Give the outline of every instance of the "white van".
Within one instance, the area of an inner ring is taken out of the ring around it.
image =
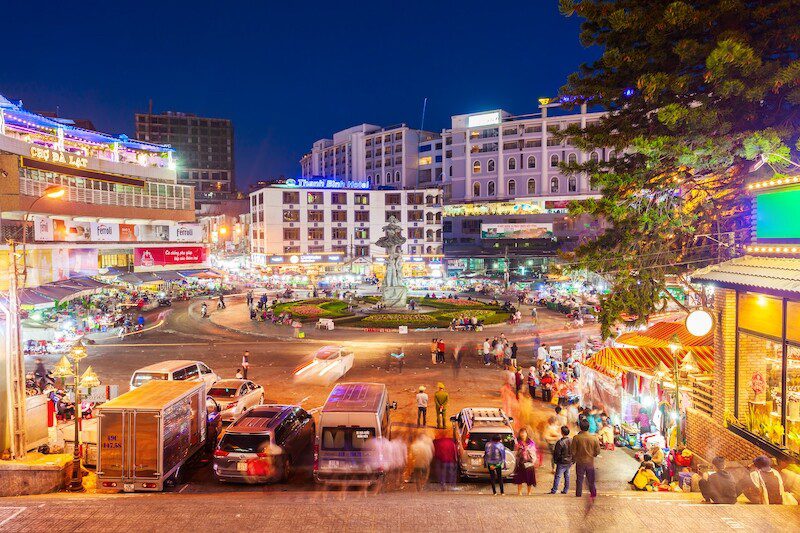
[[[150,365],[137,370],[133,372],[130,382],[130,390],[133,390],[150,381],[155,380],[167,380],[171,381],[194,380],[203,380],[206,384],[206,390],[210,389],[212,385],[220,379],[208,366],[201,362],[188,360],[169,360]]]
[[[335,484],[371,484],[381,479],[385,472],[382,466],[381,446],[391,437],[390,426],[390,410],[396,408],[396,402],[389,404],[387,387],[383,384],[369,383],[342,383],[335,386],[320,413],[314,451],[314,480],[320,483]]]

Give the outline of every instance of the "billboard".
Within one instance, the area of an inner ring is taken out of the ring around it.
[[[202,246],[178,246],[161,248],[153,247],[138,247],[134,248],[134,268],[148,268],[162,266],[173,266],[192,265],[204,263],[206,259],[206,248]]]
[[[90,240],[97,242],[118,242],[120,239],[120,233],[119,224],[113,223],[96,223],[92,222],[90,226]]]
[[[524,239],[549,238],[553,228],[552,223],[481,223],[481,239]]]
[[[38,216],[34,216],[34,240],[41,242],[187,242],[199,243],[203,242],[203,229],[200,224],[158,225],[136,224],[125,224],[110,222],[83,222]]]
[[[87,242],[91,241],[91,222],[82,222],[70,220],[52,219],[53,227],[53,241],[78,242]]]
[[[756,199],[756,239],[761,242],[780,243],[800,243],[800,218],[797,214],[800,207],[800,188],[759,194]]]
[[[169,242],[193,242],[198,243],[203,241],[203,227],[199,224],[179,224],[181,225],[169,226]]]

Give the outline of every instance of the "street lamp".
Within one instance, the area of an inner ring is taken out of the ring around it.
[[[681,442],[681,422],[680,399],[679,376],[679,367],[677,353],[683,347],[676,333],[671,338],[668,345],[673,357],[673,367],[672,369],[674,378],[675,394],[676,431],[676,444]]]
[[[91,394],[91,388],[100,386],[100,379],[89,365],[81,376],[79,368],[80,361],[88,355],[86,349],[79,340],[68,354],[63,356],[54,368],[53,375],[63,379],[72,378],[74,391],[74,444],[72,476],[67,490],[74,492],[83,491],[80,450],[80,423],[82,419],[81,398],[80,389],[87,388]]]
[[[25,418],[26,402],[24,356],[21,344],[21,327],[19,309],[19,296],[18,292],[19,276],[17,253],[17,241],[9,237],[8,242],[9,247],[10,275],[7,315],[7,321],[9,332],[8,354],[9,360],[8,389],[10,390],[11,410],[11,449],[13,457],[17,459],[24,457],[26,452]],[[43,198],[57,199],[65,195],[66,189],[59,185],[49,185],[42,192],[29,206],[24,216],[22,229],[23,233],[22,243],[23,247],[23,275],[26,275],[26,266],[27,222],[34,205]]]

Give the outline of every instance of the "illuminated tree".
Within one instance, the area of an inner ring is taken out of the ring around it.
[[[596,162],[562,165],[566,173],[587,173],[594,184],[602,188],[602,198],[572,206],[573,214],[587,213],[605,219],[613,226],[598,238],[581,244],[573,257],[577,266],[606,274],[612,284],[612,293],[604,299],[601,320],[604,333],[624,314],[636,315],[640,324],[662,304],[668,280],[684,280],[689,270],[731,257],[747,235],[749,207],[742,185],[759,161],[783,172],[796,149],[800,102],[800,0],[749,1],[737,0],[699,1],[635,0],[560,0],[562,13],[582,17],[581,43],[603,47],[602,56],[570,76],[560,94],[568,106],[584,102],[609,111],[606,117],[583,130],[573,126],[560,134],[585,151],[602,151],[607,157]]]

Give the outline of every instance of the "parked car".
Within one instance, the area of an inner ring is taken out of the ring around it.
[[[293,467],[298,463],[304,451],[311,447],[315,439],[316,429],[312,416],[299,406],[273,405],[261,405],[249,409],[238,417],[223,433],[214,451],[213,468],[215,477],[222,482],[261,483],[272,481],[288,481],[291,476]]]
[[[181,381],[186,380],[201,380],[205,381],[207,391],[216,382],[219,380],[219,376],[211,370],[208,366],[201,362],[189,360],[168,360],[144,367],[135,371],[132,375],[130,382],[130,390],[133,390],[150,381],[155,380]]]
[[[230,422],[237,416],[250,408],[263,404],[264,398],[264,391],[263,387],[249,380],[241,379],[225,379],[216,382],[208,391],[207,395],[211,397],[219,403],[220,407],[221,418],[223,422]]]
[[[464,408],[456,416],[450,417],[453,424],[453,434],[457,444],[458,452],[459,473],[461,477],[472,478],[488,478],[488,471],[484,464],[484,453],[486,443],[490,441],[494,435],[499,433],[506,450],[506,467],[501,471],[504,477],[510,476],[513,472],[516,464],[514,451],[515,445],[515,437],[512,423],[513,419],[509,417],[499,408]]]

